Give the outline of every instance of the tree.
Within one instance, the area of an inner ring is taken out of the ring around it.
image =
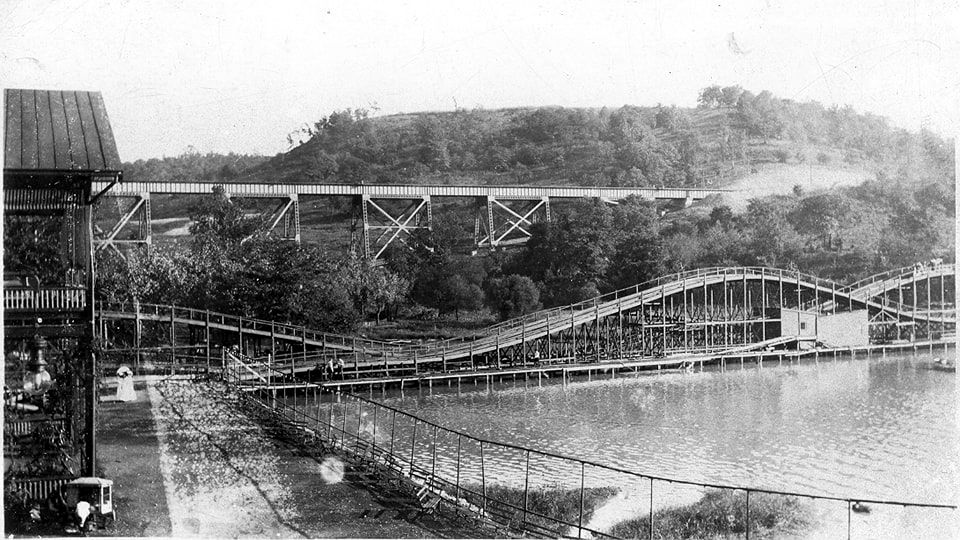
[[[719,106],[723,95],[720,85],[712,85],[703,89],[702,89],[698,97],[698,107],[705,108],[713,108]]]
[[[463,275],[455,273],[447,276],[440,280],[439,289],[441,299],[438,305],[441,312],[454,312],[458,321],[461,310],[471,311],[479,309],[483,305],[484,295],[480,285],[471,282]]]
[[[585,284],[600,282],[606,271],[613,245],[613,237],[611,233],[612,211],[600,201],[581,201],[574,204],[569,213],[562,214],[552,222],[535,224],[531,229],[531,237],[508,272],[525,275],[540,283],[542,288],[541,299],[548,305],[559,305],[582,300],[577,291],[582,291]]]
[[[397,306],[402,303],[410,289],[410,282],[387,268],[376,264],[369,260],[360,258],[351,253],[338,268],[338,275],[341,284],[351,299],[357,312],[364,317],[375,315],[378,324],[384,311]]]
[[[511,274],[506,276],[489,280],[487,286],[489,306],[499,314],[501,321],[513,318],[538,310],[542,307],[539,298],[539,292],[534,282],[528,277],[515,274]]]
[[[801,246],[801,239],[786,217],[795,207],[796,199],[784,195],[764,198],[750,199],[746,212],[742,219],[743,227],[740,233],[741,237],[749,239],[746,244],[751,261],[744,261],[778,268],[784,260],[798,260]]]
[[[727,107],[735,107],[737,104],[740,97],[744,90],[738,85],[734,85],[732,86],[727,86],[722,88],[718,100],[718,106]]]
[[[849,198],[839,193],[824,193],[804,197],[796,209],[788,214],[787,218],[797,232],[808,235],[820,240],[824,249],[831,250],[835,247],[842,226],[850,216],[852,209],[852,203]]]
[[[242,209],[234,200],[227,196],[222,186],[214,186],[211,195],[205,197],[191,210],[190,217],[192,222],[189,229],[193,237],[193,244],[195,249],[209,248],[212,244],[227,250],[234,249],[242,242],[261,230],[264,224],[262,218],[248,218]]]
[[[449,170],[451,163],[449,148],[450,142],[444,126],[437,118],[429,116],[419,116],[416,121],[415,125],[417,133],[419,148],[419,161],[435,170]]]
[[[659,106],[654,117],[656,128],[661,128],[676,132],[688,130],[692,127],[692,121],[686,114],[675,106],[667,107]]]
[[[734,217],[732,209],[727,205],[718,205],[712,209],[709,216],[709,220],[711,224],[717,224],[726,227],[732,224]]]
[[[743,92],[738,101],[739,114],[746,127],[749,134],[766,140],[770,138],[779,138],[784,127],[784,123],[781,117],[781,102],[768,91],[764,91],[754,97],[748,92]]]

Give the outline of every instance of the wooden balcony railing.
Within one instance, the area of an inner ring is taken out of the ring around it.
[[[4,310],[11,311],[71,311],[82,310],[86,303],[86,290],[79,288],[44,288],[38,289],[16,288],[5,288],[3,292]]]

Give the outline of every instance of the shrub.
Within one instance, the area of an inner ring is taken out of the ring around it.
[[[747,532],[746,511],[746,499],[742,492],[727,490],[714,490],[706,493],[701,500],[691,505],[657,511],[653,517],[655,527],[659,530],[661,537],[676,538],[710,538],[728,533],[741,534]],[[781,536],[786,533],[797,532],[809,525],[811,510],[809,503],[799,498],[754,492],[750,497],[750,532],[754,534]],[[609,533],[620,538],[645,538],[649,529],[649,517],[644,516],[616,524]]]

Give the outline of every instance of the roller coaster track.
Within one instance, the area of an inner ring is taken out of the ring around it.
[[[751,281],[763,281],[787,284],[808,291],[840,298],[859,308],[872,308],[881,312],[917,320],[942,319],[955,322],[955,309],[928,310],[912,312],[908,306],[901,306],[895,303],[875,301],[875,296],[910,279],[925,279],[928,274],[913,271],[913,267],[894,272],[895,277],[882,275],[851,286],[839,286],[832,282],[799,272],[761,267],[747,267],[729,268],[720,267],[696,270],[665,276],[649,282],[603,295],[580,303],[538,312],[487,328],[481,338],[448,340],[419,348],[418,353],[423,361],[450,360],[470,354],[480,354],[539,338],[565,327],[576,327],[672,296],[704,286]],[[942,268],[938,275],[953,275],[953,264]]]
[[[333,358],[346,358],[354,364],[378,364],[385,368],[437,364],[446,369],[447,364],[482,359],[488,364],[507,353],[520,357],[542,350],[544,358],[589,356],[622,358],[665,354],[669,352],[704,353],[754,347],[768,341],[763,324],[784,322],[779,316],[765,315],[772,308],[824,314],[863,308],[891,324],[935,324],[941,333],[955,330],[956,312],[942,291],[947,277],[955,277],[954,264],[928,268],[910,267],[880,274],[846,286],[799,272],[761,267],[705,268],[666,276],[571,305],[544,310],[494,325],[473,336],[416,345],[403,345],[315,331],[293,325],[174,306],[140,305],[103,305],[99,312],[103,321],[149,321],[160,324],[185,325],[203,333],[204,340],[217,331],[270,340],[272,351],[279,342],[299,347],[300,353],[272,357],[276,367],[289,364],[291,369],[304,370]],[[939,307],[906,305],[891,301],[882,295],[907,283],[928,282],[935,277],[940,279]],[[632,331],[643,342],[659,341],[656,351],[644,346],[630,350],[628,334]],[[710,332],[723,331],[723,340],[710,343]],[[687,344],[688,338],[705,336],[701,344]],[[682,332],[683,344],[676,340],[671,348],[669,340]],[[713,303],[724,305],[724,313],[717,313]],[[713,293],[723,296],[722,302],[714,302]]]

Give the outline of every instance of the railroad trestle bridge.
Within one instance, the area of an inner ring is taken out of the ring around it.
[[[301,238],[300,207],[305,198],[349,197],[353,202],[354,227],[359,233],[360,251],[366,258],[377,259],[396,241],[401,241],[418,229],[431,229],[433,224],[433,201],[440,198],[473,200],[475,209],[474,240],[476,248],[493,248],[522,244],[530,237],[529,227],[537,222],[551,220],[550,202],[559,200],[594,199],[613,202],[632,196],[648,200],[669,201],[685,207],[697,200],[731,191],[722,189],[544,186],[398,185],[375,184],[235,183],[189,182],[128,182],[116,184],[94,182],[96,192],[108,189],[106,197],[117,202],[120,214],[96,240],[98,250],[110,248],[122,253],[121,246],[139,246],[149,248],[153,242],[151,203],[156,195],[208,195],[219,187],[227,197],[271,200],[277,204],[266,216],[268,233],[280,238],[299,242]]]
[[[794,271],[757,267],[707,268],[667,276],[572,305],[544,310],[486,328],[470,337],[414,344],[379,341],[314,331],[299,326],[173,306],[141,305],[100,305],[98,330],[111,354],[137,355],[127,361],[149,363],[159,358],[199,359],[217,364],[228,347],[245,357],[261,359],[259,364],[298,377],[317,377],[326,363],[343,364],[347,376],[358,378],[418,374],[545,363],[575,363],[683,357],[788,347],[841,347],[942,340],[955,334],[955,265],[944,264],[909,267],[889,272],[846,286]]]

